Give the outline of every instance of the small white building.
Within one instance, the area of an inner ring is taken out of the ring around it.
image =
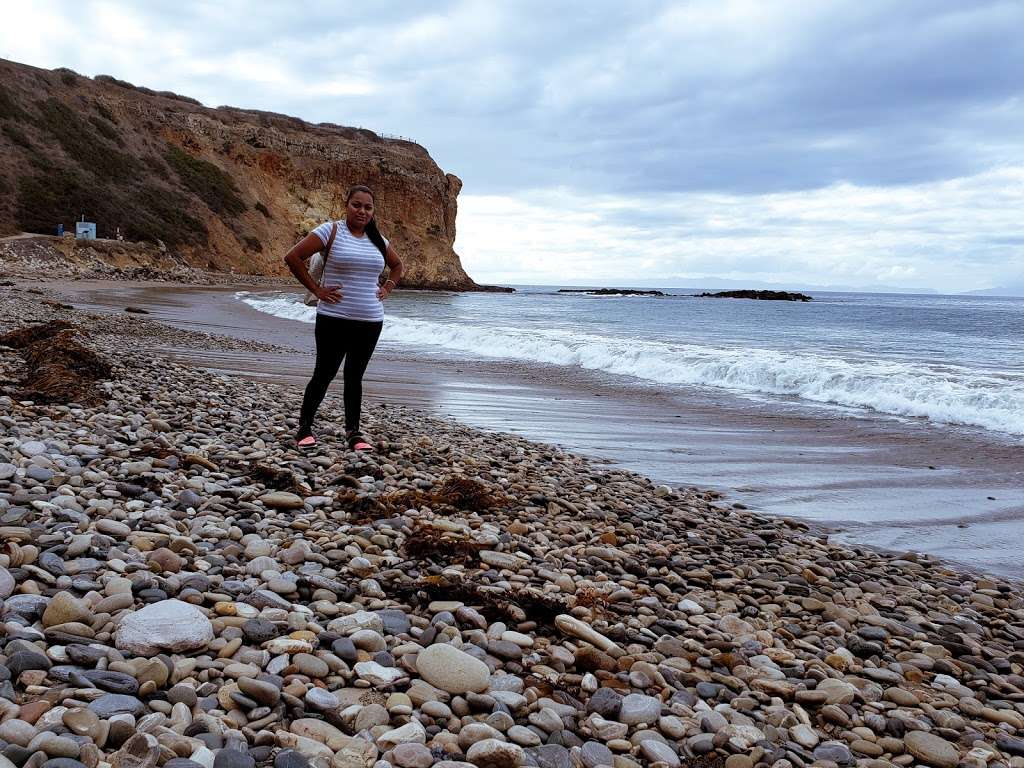
[[[76,239],[96,239],[96,224],[91,222],[80,221],[76,223]]]

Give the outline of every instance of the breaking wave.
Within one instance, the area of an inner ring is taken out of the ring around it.
[[[545,329],[465,324],[407,318],[390,314],[385,325],[382,342],[490,359],[503,359],[580,368],[666,385],[693,385],[726,389],[734,392],[789,397],[815,403],[864,408],[892,415],[924,418],[938,423],[968,425],[1015,435],[1024,435],[1024,375],[983,371],[960,366],[874,359],[845,359],[834,355],[745,347],[730,347],[684,344],[581,333],[565,329]],[[282,318],[313,322],[316,312],[295,297],[242,293],[237,297],[253,308]]]

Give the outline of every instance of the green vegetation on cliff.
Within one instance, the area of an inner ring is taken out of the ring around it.
[[[214,164],[193,156],[173,145],[169,145],[165,158],[187,188],[203,200],[213,213],[236,216],[246,210],[247,206],[239,195],[236,185],[230,177]]]

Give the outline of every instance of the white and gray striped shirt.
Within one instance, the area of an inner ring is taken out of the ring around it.
[[[383,303],[377,298],[378,280],[385,266],[384,257],[367,236],[354,237],[343,220],[337,222],[337,233],[330,252],[327,256],[322,284],[326,287],[338,287],[342,294],[342,299],[334,304],[319,302],[317,308],[319,314],[361,321],[380,321],[384,320]],[[326,246],[330,237],[331,222],[327,222],[312,230]]]

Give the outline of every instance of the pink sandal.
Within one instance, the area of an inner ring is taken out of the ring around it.
[[[301,428],[296,438],[296,446],[300,448],[309,448],[317,446],[317,439],[315,435],[311,430]]]
[[[350,448],[358,452],[372,452],[374,449],[372,445],[366,442],[364,438],[358,433],[348,435],[347,441]]]

